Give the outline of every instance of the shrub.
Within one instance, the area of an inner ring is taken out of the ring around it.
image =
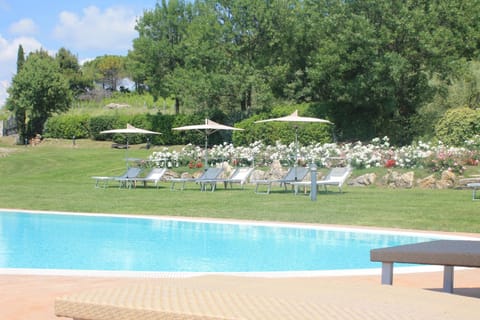
[[[79,139],[86,138],[90,137],[89,122],[90,118],[88,114],[70,115],[60,115],[51,117],[45,122],[44,137],[56,138],[71,139],[74,137]]]
[[[464,108],[456,108],[448,110],[445,114],[439,121],[435,127],[436,137],[442,142],[452,146],[463,146],[468,139],[472,139],[480,130],[480,111],[471,109],[466,107]]]
[[[118,117],[107,115],[102,116],[92,117],[89,122],[90,134],[91,138],[95,140],[107,140],[108,136],[104,134],[100,134],[101,131],[117,128],[118,121]]]

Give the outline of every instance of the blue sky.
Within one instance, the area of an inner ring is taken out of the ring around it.
[[[155,8],[156,0],[135,0],[97,1],[89,0],[61,1],[57,0],[49,1],[0,0],[0,109],[3,105],[7,96],[6,91],[16,71],[16,63],[18,47],[21,44],[27,54],[41,48],[49,51],[53,55],[63,46],[77,56],[80,62],[107,54],[126,55],[131,47],[133,39],[138,36],[134,28],[137,17],[141,17],[144,11]]]

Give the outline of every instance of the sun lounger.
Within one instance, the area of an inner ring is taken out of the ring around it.
[[[303,180],[309,172],[309,168],[305,167],[291,167],[285,176],[280,179],[266,180],[257,180],[253,182],[256,184],[255,193],[262,193],[269,194],[271,191],[271,187],[273,183],[278,183],[285,188],[285,191],[287,191],[287,185],[296,182],[304,181]],[[266,192],[259,192],[259,185],[266,185],[267,187]]]
[[[217,168],[211,167],[207,169],[203,172],[203,174],[198,178],[174,178],[170,179],[171,185],[171,190],[176,190],[174,186],[178,183],[182,183],[181,190],[185,190],[185,184],[188,182],[194,182],[200,185],[200,187],[201,191],[205,191],[207,183],[208,184],[213,184],[213,182],[207,182],[217,180],[220,175],[223,171],[223,168]]]
[[[392,285],[393,279],[393,266],[394,262],[401,263],[425,264],[434,265],[444,265],[444,271],[443,291],[453,293],[453,272],[454,266],[469,267],[480,267],[480,241],[466,240],[437,240],[433,241],[392,247],[390,247],[370,250],[370,257],[371,261],[382,262],[382,284]]]
[[[160,181],[168,169],[164,168],[153,168],[145,177],[141,177],[130,179],[132,182],[134,187],[136,187],[139,183],[143,183],[143,186],[146,187],[148,182],[153,182],[156,188],[158,188],[159,184]]]
[[[224,180],[223,181],[226,189],[229,184],[231,188],[234,183],[236,183],[240,184],[241,188],[243,189],[254,169],[255,168],[246,167],[242,167],[234,170],[230,177]]]
[[[127,169],[127,171],[123,174],[119,176],[94,176],[91,178],[96,180],[95,187],[98,188],[100,187],[100,183],[103,183],[103,188],[107,187],[109,181],[117,181],[120,183],[119,187],[130,187],[130,183],[129,182],[130,180],[135,178],[140,174],[142,170],[136,167],[132,167]]]
[[[472,200],[480,200],[478,197],[477,199],[476,193],[478,188],[480,188],[480,184],[479,182],[475,182],[473,183],[469,183],[468,182],[467,187],[473,188],[472,193]]]
[[[351,167],[334,167],[330,171],[324,179],[317,181],[317,186],[323,186],[325,191],[327,191],[327,186],[334,186],[338,187],[340,193],[342,192],[342,188],[345,183],[349,177],[351,175],[352,171]],[[291,182],[294,187],[295,194],[297,194],[300,187],[306,188],[311,185],[311,181],[300,181],[296,182]]]
[[[231,175],[227,178],[223,179],[222,178],[216,179],[210,179],[212,180],[205,179],[201,182],[205,185],[210,185],[213,192],[216,188],[216,183],[223,183],[226,190],[229,184],[231,188],[234,183],[240,184],[242,189],[243,189],[253,171],[253,168],[246,167],[242,167],[234,170]]]

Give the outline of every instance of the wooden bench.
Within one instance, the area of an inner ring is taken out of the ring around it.
[[[381,280],[382,284],[392,285],[393,279],[393,266],[394,262],[401,263],[425,264],[434,265],[444,265],[444,270],[443,291],[453,293],[454,274],[453,276],[454,266],[469,267],[480,267],[480,241],[468,240],[437,240],[433,241],[392,247],[374,249],[370,251],[370,257],[371,261],[382,262],[382,273]]]

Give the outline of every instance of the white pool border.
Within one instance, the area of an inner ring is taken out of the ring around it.
[[[0,275],[31,275],[101,277],[159,278],[184,278],[209,275],[228,275],[248,277],[277,278],[316,277],[381,275],[381,268],[380,268],[362,269],[300,271],[256,272],[160,272],[138,271],[116,271],[92,270],[46,269],[8,268],[0,268]],[[116,217],[125,218],[169,221],[186,221],[190,222],[258,226],[310,229],[315,230],[327,230],[338,231],[395,235],[421,237],[428,237],[453,240],[475,240],[480,241],[480,235],[472,235],[456,234],[448,232],[438,232],[409,230],[387,229],[383,228],[329,225],[285,222],[278,222],[243,220],[236,220],[189,217],[165,216],[131,215],[125,214],[83,213],[56,211],[47,211],[16,209],[6,209],[0,208],[0,212],[14,212],[41,214],[51,214],[81,216]],[[401,274],[444,271],[442,266],[414,266],[412,267],[400,267],[395,269],[395,274]],[[459,270],[468,268],[455,268]]]

